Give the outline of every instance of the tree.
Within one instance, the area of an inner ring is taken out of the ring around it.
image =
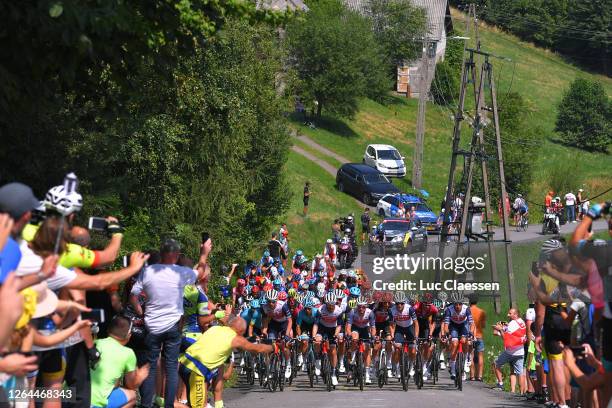
[[[511,92],[500,99],[498,108],[499,114],[500,130],[506,187],[509,194],[528,193],[533,179],[533,165],[538,158],[539,146],[542,142],[538,136],[541,132],[532,123],[531,114],[525,101],[521,95],[515,92]],[[492,116],[488,114],[488,124],[484,129],[485,152],[488,157],[488,170],[491,198],[494,205],[499,201],[499,190],[496,186],[500,186],[496,148],[496,139]],[[484,192],[480,170],[478,163],[474,171],[474,180],[475,193],[483,197]]]
[[[463,42],[459,41],[447,41],[444,60],[436,65],[435,73],[430,91],[436,104],[443,105],[450,105],[454,104],[458,97],[460,84],[463,58]],[[450,37],[456,34],[452,31],[447,34]]]
[[[607,151],[612,141],[612,108],[602,84],[595,80],[577,78],[571,83],[558,107],[558,113],[555,130],[559,133],[564,143],[586,150]]]
[[[424,9],[413,5],[409,0],[369,0],[368,4],[376,39],[384,51],[385,62],[395,78],[397,66],[406,61],[419,57],[422,46],[420,40],[425,35],[426,27],[426,13]]]
[[[348,10],[337,0],[321,0],[312,4],[308,13],[301,19],[296,19],[287,26],[287,35],[290,55],[299,80],[297,91],[307,104],[316,101],[316,114],[320,117],[323,110],[342,116],[350,117],[356,112],[358,99],[365,96],[383,96],[391,87],[390,79],[384,77],[385,71],[381,57],[382,53],[374,38],[369,21],[356,13]]]

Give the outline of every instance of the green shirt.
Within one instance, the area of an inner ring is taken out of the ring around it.
[[[115,339],[110,337],[101,339],[95,341],[96,347],[101,354],[101,357],[95,369],[90,371],[91,375],[91,406],[105,407],[107,405],[109,396],[115,387],[118,380],[122,378],[125,374],[136,370],[136,357],[134,352],[129,348],[122,345]]]

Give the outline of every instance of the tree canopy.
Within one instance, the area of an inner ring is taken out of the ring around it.
[[[346,9],[339,0],[321,0],[312,4],[308,13],[301,19],[296,19],[287,26],[287,35],[290,55],[299,80],[296,91],[311,107],[316,100],[317,104],[316,112],[319,117],[323,110],[342,116],[352,116],[356,111],[359,97],[368,96],[376,99],[383,98],[391,87],[391,80],[385,70],[383,62],[383,51],[375,39],[370,21],[357,13]]]

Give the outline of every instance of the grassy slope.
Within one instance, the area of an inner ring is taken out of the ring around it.
[[[586,191],[599,192],[611,183],[608,168],[612,158],[608,155],[584,152],[578,149],[570,148],[552,142],[556,108],[564,90],[576,76],[594,77],[603,83],[608,92],[612,95],[612,79],[587,73],[565,62],[557,55],[522,42],[514,37],[491,28],[483,27],[480,32],[483,49],[510,58],[513,62],[493,59],[500,104],[509,90],[520,93],[528,102],[534,123],[542,129],[542,147],[539,160],[535,166],[534,180],[530,194],[531,199],[540,202],[548,186],[546,182],[551,164],[579,159],[582,179],[586,180]],[[298,122],[293,123],[302,132],[328,148],[355,161],[360,161],[367,143],[389,143],[394,145],[406,156],[408,167],[412,161],[417,108],[417,100],[395,97],[393,103],[384,106],[369,100],[360,101],[360,111],[353,120],[339,120],[326,117],[315,130],[300,126]],[[449,162],[452,127],[449,110],[429,103],[427,110],[426,142],[424,156],[424,188],[432,194],[432,206],[437,206],[445,188]],[[393,180],[397,185],[406,190],[410,190],[409,175],[406,180]],[[464,124],[463,141],[467,144],[469,128]],[[469,94],[467,100],[468,106],[472,98]]]
[[[522,42],[511,36],[483,26],[481,33],[483,48],[496,54],[511,58],[514,62],[493,60],[497,76],[499,98],[501,102],[508,90],[519,92],[528,101],[534,122],[542,129],[542,148],[535,172],[530,197],[539,202],[547,185],[546,181],[551,163],[579,159],[582,175],[586,182],[587,191],[600,191],[610,184],[609,167],[612,157],[568,148],[552,142],[556,108],[564,90],[575,77],[581,76],[597,78],[603,83],[608,92],[612,94],[612,79],[592,75],[564,62],[559,56]],[[366,99],[360,102],[360,111],[353,120],[338,120],[326,117],[316,130],[303,127],[296,121],[293,125],[317,142],[353,161],[360,161],[368,143],[389,143],[395,145],[406,156],[408,165],[412,162],[417,106],[417,100],[398,97],[387,107]],[[288,218],[291,238],[310,254],[320,250],[328,233],[331,220],[337,215],[353,211],[359,215],[360,209],[352,200],[335,192],[333,178],[316,166],[292,152],[287,170],[295,180],[293,184],[294,194]],[[430,192],[432,207],[436,208],[442,197],[447,176],[450,153],[452,123],[449,110],[430,104],[427,113],[424,178],[424,188]],[[528,275],[532,260],[536,259],[541,243],[529,243],[512,245],[516,291],[521,310],[525,310]],[[485,371],[489,381],[493,379],[489,364],[502,348],[500,339],[495,337],[487,330],[485,336],[487,350]],[[301,189],[306,178],[315,183],[311,203],[311,217],[305,220],[301,216]],[[496,250],[503,309],[508,305],[504,248]],[[488,314],[488,326],[499,320],[506,320],[505,313],[495,315],[492,304],[484,297],[480,305]],[[392,180],[402,189],[410,191],[409,174],[405,180]],[[319,155],[333,165],[338,165],[336,160]],[[296,144],[313,153],[312,149],[298,142]],[[469,132],[464,125],[464,136]],[[606,198],[612,198],[609,192]]]

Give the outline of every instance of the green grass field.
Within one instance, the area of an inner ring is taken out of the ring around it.
[[[498,99],[501,105],[508,91],[519,92],[526,100],[534,123],[541,131],[541,141],[540,160],[535,164],[533,182],[528,196],[532,201],[539,202],[543,200],[552,173],[562,170],[567,163],[579,163],[568,177],[576,181],[576,188],[585,188],[587,194],[603,191],[610,186],[609,166],[612,161],[612,156],[604,154],[587,152],[555,143],[554,124],[556,117],[556,107],[569,83],[578,76],[595,78],[603,83],[608,93],[612,93],[612,79],[599,75],[593,75],[567,63],[558,55],[523,42],[494,28],[484,26],[480,29],[482,49],[513,60],[492,59],[498,91]],[[317,123],[317,130],[302,126],[297,120],[292,123],[299,131],[329,149],[354,161],[360,161],[368,143],[386,143],[395,145],[406,158],[407,166],[411,168],[415,134],[418,100],[394,96],[393,102],[385,106],[366,99],[360,101],[359,111],[353,120],[325,117]],[[431,195],[432,207],[437,207],[443,195],[446,184],[450,155],[452,127],[451,110],[429,102],[427,109],[423,179],[423,186]],[[407,192],[411,189],[410,172],[405,179],[392,181]],[[469,141],[470,128],[464,122],[462,140],[466,148]],[[318,156],[336,165],[335,161],[319,154]],[[457,20],[455,26],[461,29],[463,25],[462,20]],[[472,97],[467,95],[468,109]],[[603,198],[612,198],[612,193]]]

